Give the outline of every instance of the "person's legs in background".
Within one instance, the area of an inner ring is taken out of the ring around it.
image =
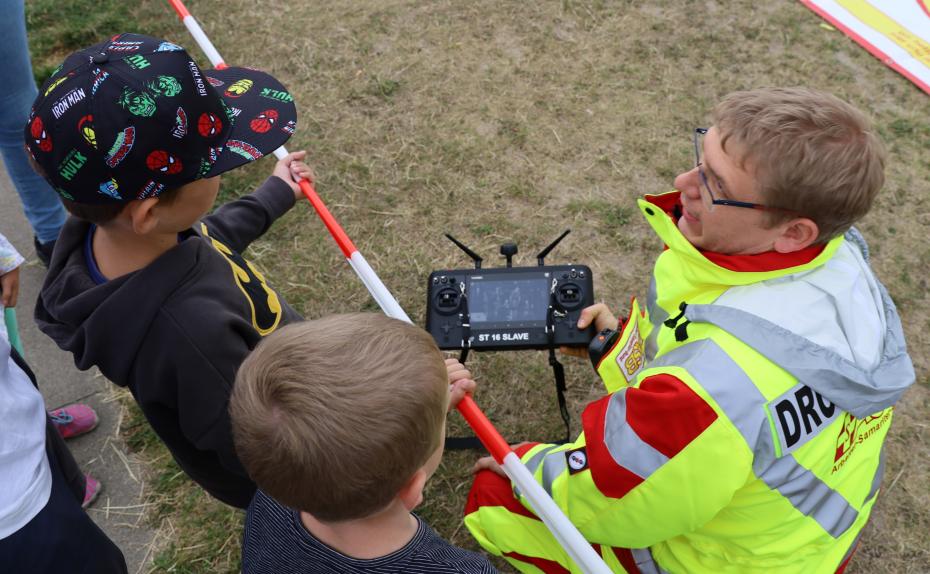
[[[25,214],[34,232],[37,253],[46,266],[59,232],[66,218],[66,213],[57,195],[44,179],[32,170],[24,147],[23,132],[32,103],[38,93],[32,71],[26,35],[23,0],[0,0],[0,39],[0,75],[4,83],[0,98],[0,156],[21,199]]]
[[[83,435],[93,430],[97,426],[99,419],[93,408],[85,404],[78,403],[48,412],[51,425],[62,439],[68,439]],[[102,484],[89,474],[83,474],[85,487],[83,493],[82,507],[86,509],[94,502],[102,489]]]
[[[84,491],[84,477],[57,431],[48,420],[46,436],[46,450],[52,475],[52,490],[48,503],[27,525],[5,539],[0,540],[0,563],[9,569],[3,572],[34,572],[38,573],[69,572],[90,572],[104,574],[126,574],[127,568],[122,552],[91,519],[83,509],[80,501]]]

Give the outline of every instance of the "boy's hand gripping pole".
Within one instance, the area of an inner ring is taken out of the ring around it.
[[[458,404],[457,408],[483,444],[528,501],[539,518],[544,522],[558,542],[584,574],[609,574],[611,570],[541,486],[470,396],[466,395]],[[304,179],[299,182],[301,189],[340,248],[351,266],[387,316],[413,323],[359,251],[315,191],[308,180]],[[181,0],[167,0],[215,68],[221,69],[227,66],[217,50]],[[273,152],[279,160],[288,154],[283,146]]]

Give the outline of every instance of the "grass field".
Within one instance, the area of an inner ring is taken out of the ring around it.
[[[675,174],[692,167],[691,129],[706,124],[711,105],[731,90],[774,85],[806,85],[830,91],[868,112],[890,151],[886,185],[872,212],[859,225],[871,245],[873,265],[899,306],[919,380],[900,402],[887,444],[889,457],[883,490],[850,572],[921,572],[930,568],[930,316],[926,273],[930,266],[930,99],[798,2],[698,1],[430,1],[263,2],[190,0],[189,5],[228,63],[264,68],[282,80],[295,96],[301,116],[290,149],[307,148],[318,177],[317,190],[414,321],[424,323],[426,278],[431,270],[470,264],[442,235],[451,232],[496,265],[497,246],[510,239],[520,244],[522,263],[566,228],[574,230],[549,260],[590,264],[598,297],[616,309],[646,290],[650,266],[661,246],[634,209],[636,196],[670,190]],[[128,443],[151,462],[151,521],[165,532],[153,572],[237,572],[241,515],[205,497],[175,466],[134,407],[127,403],[132,424],[125,425]],[[308,205],[296,207],[247,253],[286,299],[309,318],[335,312],[377,309]],[[69,50],[124,30],[160,35],[187,47],[205,64],[198,50],[165,2],[30,1],[29,24],[37,75],[47,74]],[[529,352],[474,355],[469,364],[483,385],[475,399],[511,440],[554,438],[562,433],[546,355]],[[421,514],[444,536],[463,547],[476,547],[460,521],[474,453],[448,453],[429,488]],[[585,363],[566,360],[575,433],[582,406],[602,391]],[[268,159],[226,176],[221,199],[231,199],[254,188],[272,169]],[[466,431],[459,417],[452,416],[451,435]]]

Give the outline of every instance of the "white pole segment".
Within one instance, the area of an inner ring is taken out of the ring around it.
[[[225,66],[224,60],[193,16],[189,15],[183,18],[182,21],[211,63],[214,68]]]
[[[354,251],[348,261],[350,265],[368,289],[385,314],[393,318],[402,320],[408,323],[413,323],[408,316],[359,251]]]
[[[547,526],[560,545],[584,574],[611,574],[611,570],[590,544],[581,534],[537,481],[515,453],[511,451],[505,457],[501,466],[510,479],[520,490],[530,503],[532,509]]]

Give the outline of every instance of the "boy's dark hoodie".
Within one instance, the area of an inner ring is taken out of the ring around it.
[[[63,228],[36,307],[36,320],[41,330],[74,355],[76,366],[83,370],[95,366],[115,384],[129,388],[156,433],[163,440],[182,469],[212,495],[225,503],[245,509],[256,489],[235,455],[227,407],[237,368],[262,337],[279,326],[302,319],[239,254],[266,231],[274,221],[295,204],[292,188],[276,177],[271,177],[255,192],[223,206],[179,237],[179,244],[142,269],[97,285],[90,274],[85,252],[90,224],[71,217]]]

